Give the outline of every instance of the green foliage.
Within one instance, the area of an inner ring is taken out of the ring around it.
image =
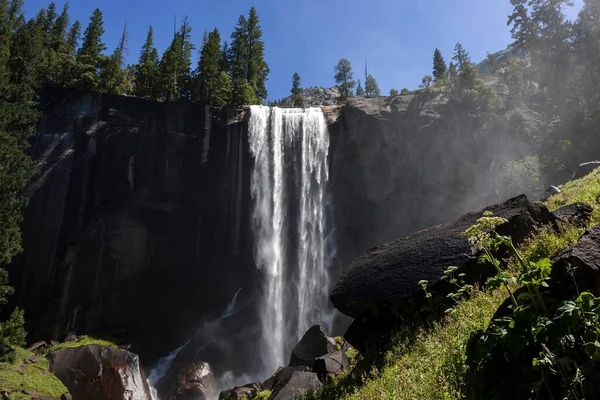
[[[407,88],[403,88],[400,93],[403,95],[407,95],[411,93],[410,92]]]
[[[25,344],[26,332],[24,328],[24,312],[17,308],[12,313],[9,318],[5,321],[0,322],[0,363],[13,363],[16,359],[16,348]]]
[[[433,82],[433,77],[430,75],[426,75],[422,78],[422,82],[419,88],[423,90],[426,90],[430,88]]]
[[[52,347],[49,351],[49,353],[60,349],[69,348],[76,348],[84,346],[93,345],[103,346],[108,347],[116,347],[116,344],[110,341],[106,340],[83,335],[76,338],[75,340],[58,344]]]
[[[361,82],[359,79],[357,83],[356,96],[365,96],[365,92],[361,84]]]
[[[232,90],[221,85],[230,86],[230,81],[224,81],[222,76],[221,61],[221,40],[219,31],[215,29],[208,34],[206,42],[201,51],[197,72],[199,78],[198,99],[208,104],[222,105],[226,103],[228,99],[223,99],[223,93]]]
[[[433,65],[433,76],[435,81],[446,78],[448,72],[446,63],[439,49],[436,48],[434,52]]]
[[[143,97],[155,97],[157,91],[156,86],[156,81],[158,78],[159,54],[154,44],[154,38],[153,27],[150,25],[147,35],[146,40],[142,48],[139,59],[138,64],[134,67],[135,71],[135,87],[134,92],[136,96]]]
[[[48,372],[49,364],[47,359],[42,357],[38,357],[32,352],[22,349],[17,349],[16,354],[16,361],[13,363],[0,363],[0,392],[22,392],[23,390],[32,391],[54,398],[59,398],[64,394],[68,394],[68,390],[55,375]],[[30,360],[36,360],[33,362],[28,362],[24,360],[26,357]]]
[[[303,90],[302,89],[300,85],[300,77],[298,73],[294,73],[291,92],[292,96],[293,107],[298,108],[304,108],[304,101],[302,95]]]
[[[378,97],[381,95],[379,87],[377,83],[377,82],[373,76],[369,74],[366,79],[365,84],[365,96],[368,97]]]
[[[550,210],[555,210],[563,206],[577,202],[583,202],[594,207],[589,225],[594,225],[600,223],[600,207],[597,206],[600,202],[600,169],[596,169],[588,175],[579,179],[570,181],[564,185],[560,186],[561,192],[550,197],[546,203]]]
[[[504,175],[501,184],[503,192],[509,195],[516,195],[524,193],[530,198],[538,198],[540,194],[542,187],[541,165],[537,156],[527,156],[522,159],[509,162],[504,168]]]
[[[162,100],[167,101],[175,101],[181,98],[189,98],[191,95],[192,84],[191,67],[191,59],[194,46],[191,42],[191,27],[186,17],[181,23],[179,31],[175,34],[170,46],[166,50],[161,59],[157,76],[157,97]]]
[[[390,90],[389,94],[391,97],[395,97],[399,95],[400,94],[398,90],[394,88],[393,88],[391,89]],[[357,92],[358,94],[358,89]]]
[[[465,69],[472,65],[471,59],[469,54],[460,43],[457,43],[454,50],[454,54],[453,59],[456,63],[455,68],[457,68],[458,73],[461,73],[465,71]]]
[[[272,393],[270,390],[263,390],[255,395],[253,399],[254,400],[268,400]]]
[[[339,101],[344,103],[352,94],[352,90],[357,83],[353,80],[353,76],[352,67],[350,61],[344,58],[339,60],[334,68],[335,74],[334,78],[338,88],[340,94]]]
[[[265,85],[270,70],[264,59],[264,43],[262,39],[263,32],[259,22],[257,11],[255,7],[251,7],[247,20],[242,14],[238,19],[238,23],[231,36],[231,43],[228,49],[227,64],[228,64],[233,85],[233,105],[252,104],[257,104],[267,98],[267,93]],[[251,96],[247,91],[248,84],[254,93]],[[247,102],[250,99],[251,103]]]

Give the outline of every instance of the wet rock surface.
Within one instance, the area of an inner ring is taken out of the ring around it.
[[[151,400],[149,388],[147,384],[145,375],[140,366],[139,359],[137,355],[124,350],[108,346],[88,345],[74,348],[64,348],[53,351],[49,356],[50,366],[49,370],[60,379],[67,388],[74,400]]]
[[[292,349],[289,366],[293,367],[298,366],[306,366],[310,368],[314,368],[314,363],[316,358],[336,350],[336,341],[332,338],[328,337],[322,326],[316,324],[307,331],[296,346]]]

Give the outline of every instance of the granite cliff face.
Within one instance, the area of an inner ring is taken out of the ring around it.
[[[245,125],[234,113],[211,111],[202,106],[187,104],[162,104],[139,99],[96,94],[57,91],[45,93],[42,99],[44,110],[32,148],[35,157],[41,160],[41,171],[28,190],[30,197],[23,228],[25,253],[14,262],[12,273],[19,297],[19,304],[26,309],[31,332],[36,338],[63,337],[72,331],[102,334],[132,343],[140,354],[156,357],[181,344],[202,318],[211,318],[225,308],[235,292],[242,287],[240,303],[251,304],[255,270],[252,257],[249,216],[249,162]]]
[[[26,309],[31,333],[36,338],[61,338],[72,332],[106,335],[130,343],[143,360],[155,360],[191,339],[200,345],[206,341],[204,328],[221,317],[235,294],[241,311],[218,326],[218,337],[227,339],[227,348],[210,345],[203,355],[191,355],[189,362],[206,361],[213,366],[223,354],[236,362],[237,373],[250,370],[259,333],[257,301],[260,291],[252,253],[250,175],[252,161],[248,147],[247,119],[243,112],[214,110],[188,103],[167,104],[107,95],[56,91],[43,94],[43,115],[31,150],[40,162],[40,173],[26,192],[30,197],[23,228],[25,253],[17,259],[11,269],[21,305]],[[352,98],[346,107],[324,106],[331,138],[329,152],[331,196],[328,211],[333,220],[335,245],[331,281],[335,282],[339,274],[358,255],[376,245],[455,218],[465,212],[496,202],[500,197],[494,177],[506,154],[519,154],[525,146],[510,134],[479,138],[465,117],[447,109],[444,98],[413,93],[393,98]],[[340,319],[337,334],[342,333],[349,321]]]

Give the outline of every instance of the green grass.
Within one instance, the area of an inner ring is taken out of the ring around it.
[[[600,223],[600,210],[597,206],[600,201],[600,169],[597,169],[583,178],[571,181],[559,187],[561,192],[549,198],[546,204],[551,211],[559,208],[563,206],[578,202],[584,202],[595,208],[594,209],[590,223],[590,226]]]
[[[47,359],[41,356],[37,356],[33,353],[23,349],[19,349],[18,352],[17,362],[13,364],[0,363],[0,391],[16,392],[10,395],[12,399],[27,399],[31,397],[18,392],[24,390],[28,390],[37,392],[41,394],[58,398],[63,394],[68,393],[67,389],[60,380],[48,371],[49,367]],[[40,358],[36,363],[28,363],[24,362],[24,358],[28,356]]]
[[[266,400],[271,396],[272,392],[269,390],[263,390],[255,395],[253,399],[254,400]]]
[[[61,349],[66,348],[75,348],[88,345],[97,345],[102,346],[117,347],[114,343],[106,340],[94,338],[87,336],[79,336],[76,340],[68,342],[61,343],[52,347],[49,351],[50,352]]]
[[[385,354],[383,366],[379,369],[360,356],[354,371],[327,384],[321,392],[308,398],[321,399],[367,400],[378,399],[411,400],[415,399],[440,400],[466,398],[465,375],[465,348],[471,334],[487,327],[498,306],[507,298],[507,294],[503,289],[492,293],[478,291],[471,299],[462,302],[447,316],[428,329],[420,329],[416,334],[400,335],[394,341],[389,351]],[[558,232],[548,226],[540,230],[518,248],[525,258],[535,261],[555,255],[567,247],[577,242],[586,229],[562,223]],[[600,210],[596,207],[600,201],[600,169],[583,178],[567,183],[561,187],[561,193],[553,196],[545,203],[551,211],[566,205],[578,202],[583,202],[595,207],[589,226],[600,223]]]

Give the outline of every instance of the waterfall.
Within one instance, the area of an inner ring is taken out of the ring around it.
[[[271,374],[278,366],[285,365],[291,349],[311,325],[319,323],[331,328],[332,312],[328,299],[329,282],[327,257],[325,253],[325,241],[326,229],[325,206],[327,193],[329,136],[325,119],[320,108],[298,109],[286,109],[252,106],[250,111],[249,130],[249,145],[254,164],[251,176],[251,191],[253,199],[252,226],[255,243],[255,262],[263,277],[264,289],[261,309],[263,374]]]

